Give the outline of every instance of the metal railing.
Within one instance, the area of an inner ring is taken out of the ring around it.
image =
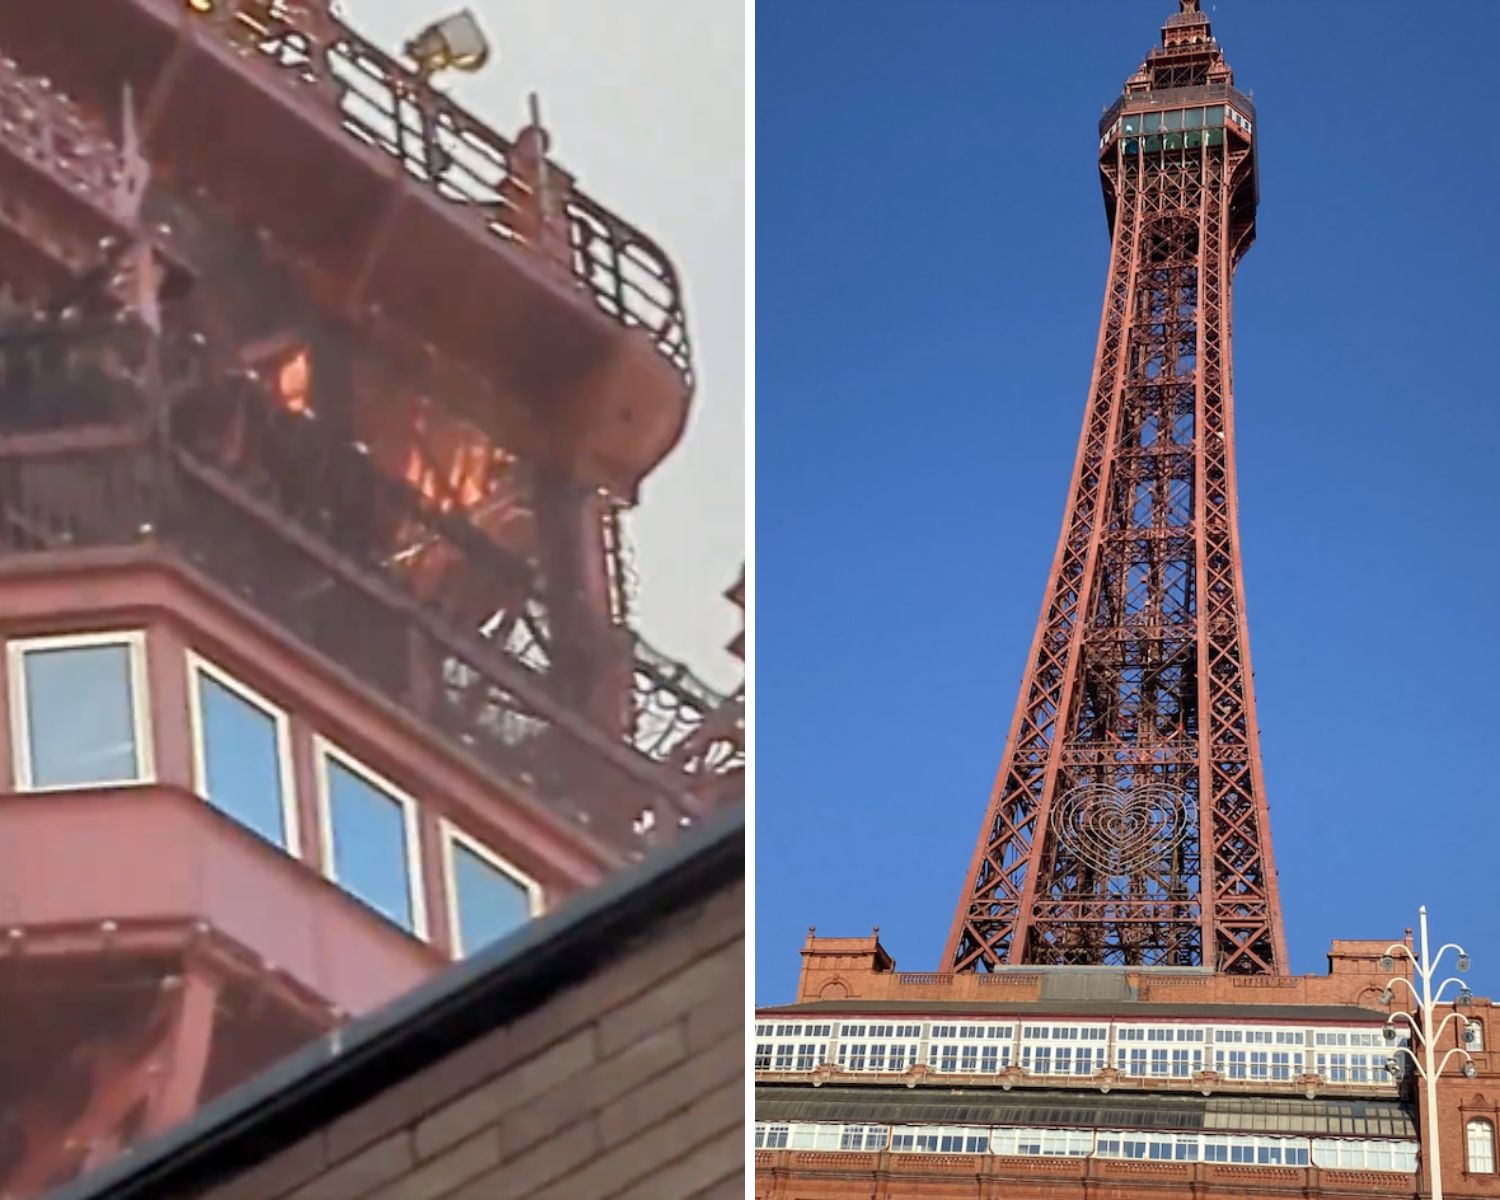
[[[145,341],[136,328],[107,321],[93,329],[0,331],[0,556],[85,548],[132,546],[170,552],[246,602],[392,703],[457,743],[500,777],[518,782],[552,809],[629,855],[666,839],[701,808],[695,779],[678,764],[612,737],[554,696],[542,671],[474,627],[473,612],[452,588],[428,589],[411,556],[390,553],[394,544],[463,557],[464,575],[483,596],[524,602],[536,584],[529,567],[455,516],[428,510],[413,490],[385,476],[354,448],[320,436],[306,418],[266,404],[250,381],[221,381],[205,392],[189,355],[161,354],[169,378],[149,387],[142,382]],[[691,708],[714,703],[715,695],[647,660],[644,669],[655,691],[667,686]],[[235,444],[259,439],[260,453],[226,454],[223,423],[237,421]],[[164,415],[151,398],[176,393],[171,410]],[[735,769],[716,761],[718,775]]]
[[[599,308],[621,324],[647,330],[661,354],[673,363],[688,383],[692,382],[691,352],[678,277],[666,254],[646,235],[570,185],[560,198],[547,195],[546,173],[527,169],[521,149],[425,82],[415,72],[368,43],[332,17],[321,17],[316,26],[287,7],[267,0],[224,0],[199,18],[242,57],[275,70],[288,85],[321,98],[347,134],[399,161],[408,175],[426,184],[442,200],[474,211],[474,219],[497,239],[525,244],[553,258],[583,286]],[[555,247],[541,232],[553,221],[558,227]],[[556,202],[559,213],[545,212]]]
[[[727,697],[707,687],[684,666],[662,655],[643,640],[635,640],[631,743],[650,759],[671,765],[695,784],[693,790],[700,794],[712,790],[711,782],[739,776],[745,765],[745,707],[743,691]]]
[[[34,169],[52,178],[70,194],[108,219],[128,219],[138,199],[131,187],[135,181],[123,151],[67,97],[59,93],[48,80],[23,74],[15,61],[0,54],[0,146],[7,153],[28,163]]]

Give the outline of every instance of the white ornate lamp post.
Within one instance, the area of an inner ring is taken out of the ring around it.
[[[1404,1020],[1421,1049],[1421,1058],[1408,1046],[1398,1046],[1386,1065],[1393,1075],[1397,1073],[1400,1054],[1409,1058],[1426,1091],[1426,1117],[1420,1126],[1423,1161],[1430,1166],[1432,1200],[1443,1200],[1437,1113],[1437,1080],[1455,1054],[1463,1057],[1462,1075],[1471,1078],[1477,1073],[1470,1052],[1461,1045],[1452,1047],[1436,1062],[1436,1047],[1451,1021],[1459,1022],[1462,1040],[1472,1041],[1478,1026],[1459,1011],[1471,1005],[1473,995],[1455,975],[1441,981],[1434,992],[1431,981],[1444,955],[1451,950],[1457,953],[1456,969],[1461,973],[1468,970],[1469,957],[1462,947],[1452,943],[1443,945],[1434,955],[1429,955],[1426,907],[1419,908],[1420,938],[1420,959],[1403,942],[1390,945],[1381,960],[1381,970],[1390,971],[1395,967],[1394,953],[1408,958],[1421,985],[1421,991],[1403,975],[1388,981],[1382,999],[1388,1005],[1393,999],[1392,984],[1404,983],[1413,996],[1415,1014],[1402,1010],[1390,1014],[1386,1023],[1386,1040],[1396,1040],[1395,1022]],[[1451,983],[1459,987],[1453,1010],[1434,1028],[1434,1005],[1442,1003],[1442,991]]]

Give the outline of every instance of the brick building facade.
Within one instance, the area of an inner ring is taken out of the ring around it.
[[[1385,1069],[1393,1048],[1384,1027],[1399,1002],[1385,1001],[1384,941],[1334,941],[1326,976],[1228,976],[1190,968],[1017,968],[986,974],[902,973],[875,937],[820,938],[809,934],[795,1003],[757,1010],[755,1021],[756,1134],[755,1173],[757,1200],[1142,1200],[1171,1197],[1393,1197],[1429,1195],[1417,1092],[1409,1074]],[[1490,1001],[1476,997],[1464,1013],[1476,1026],[1470,1049],[1478,1074],[1470,1080],[1450,1071],[1439,1085],[1443,1185],[1447,1197],[1500,1197],[1493,1145],[1500,1114],[1500,1067],[1492,1051],[1500,1026]]]

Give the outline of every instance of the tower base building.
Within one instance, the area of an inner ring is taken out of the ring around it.
[[[1415,1197],[1433,1194],[1422,1156],[1422,1108],[1411,1073],[1388,1066],[1405,1037],[1387,1040],[1386,1021],[1401,1000],[1384,1001],[1386,941],[1333,941],[1327,975],[1240,977],[1197,968],[1021,967],[986,974],[902,973],[877,938],[830,938],[808,934],[796,1002],[757,1010],[754,1022],[756,1200],[1163,1200],[1170,1197]],[[1490,1047],[1500,1032],[1492,1003],[1475,997],[1465,1009],[1476,1076],[1443,1075],[1437,1094],[1445,1196],[1500,1197],[1493,1146],[1500,1110],[1500,1082]]]

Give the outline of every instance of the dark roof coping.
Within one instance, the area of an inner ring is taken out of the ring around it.
[[[1239,1020],[1304,1020],[1322,1022],[1385,1022],[1386,1012],[1349,1005],[1200,1004],[1117,1001],[1042,1000],[1026,1001],[817,1000],[782,1006],[756,1008],[756,1019],[767,1016],[806,1017],[826,1014],[852,1017],[891,1014],[932,1015],[1103,1017],[1126,1019],[1173,1018]]]
[[[372,1013],[344,1025],[203,1108],[189,1120],[57,1190],[48,1200],[158,1200],[190,1196],[254,1165],[483,1034],[542,1006],[554,995],[637,948],[653,928],[744,876],[744,812],[734,809],[711,818],[641,864],[620,871],[597,886]]]

